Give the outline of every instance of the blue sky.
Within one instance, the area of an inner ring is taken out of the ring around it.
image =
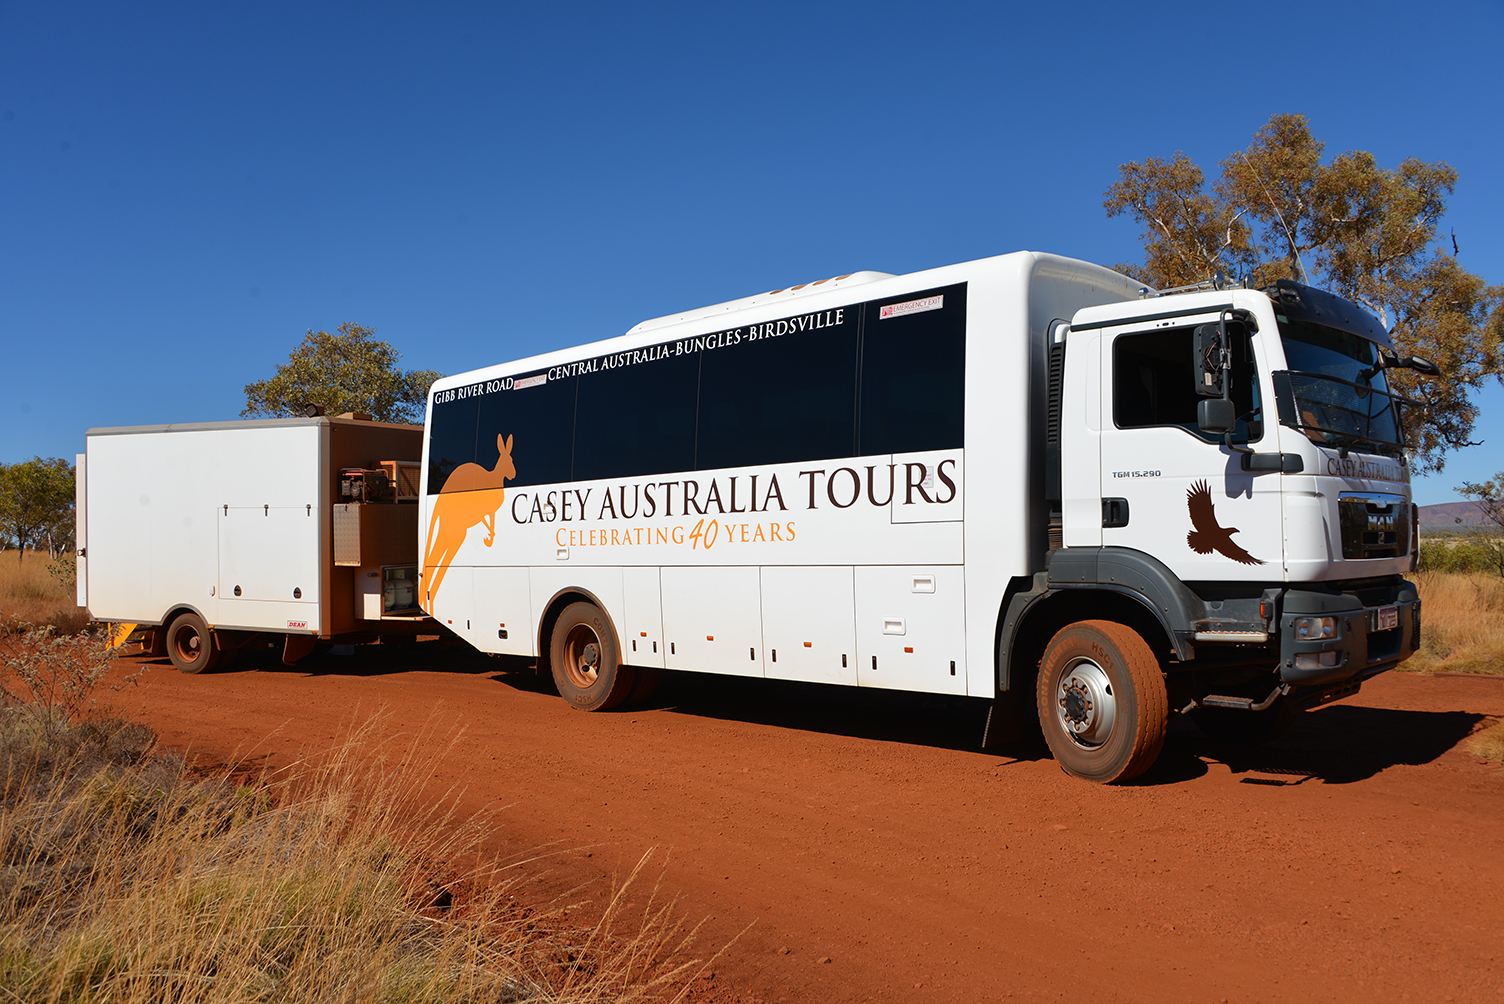
[[[1135,224],[1106,218],[1100,204],[1121,163],[1182,150],[1211,170],[1277,112],[1305,113],[1329,154],[1365,148],[1391,168],[1408,156],[1450,162],[1461,174],[1443,228],[1455,228],[1466,267],[1504,283],[1503,89],[1497,69],[1504,5],[1440,0],[1424,8],[1399,3],[1216,5],[890,3],[636,4],[89,4],[0,2],[0,367],[0,463],[80,451],[86,427],[237,418],[248,382],[271,375],[309,328],[331,330],[347,319],[373,327],[403,353],[403,366],[452,373],[622,332],[644,318],[859,269],[904,272],[1028,247],[1106,263],[1137,258]],[[1455,484],[1504,470],[1504,393],[1496,386],[1481,396],[1480,446],[1452,456],[1443,474],[1417,483],[1418,502],[1451,501]]]

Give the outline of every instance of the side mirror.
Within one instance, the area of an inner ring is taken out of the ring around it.
[[[1425,358],[1417,356],[1406,356],[1399,359],[1399,366],[1409,368],[1427,376],[1439,377],[1443,374],[1436,364]]]
[[[1227,353],[1222,328],[1217,324],[1203,324],[1193,330],[1194,373],[1196,393],[1202,397],[1224,397]]]
[[[1202,432],[1219,435],[1235,431],[1236,415],[1234,403],[1226,398],[1209,398],[1198,401],[1197,412],[1198,426]]]

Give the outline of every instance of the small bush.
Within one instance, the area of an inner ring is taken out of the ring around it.
[[[110,667],[114,657],[106,637],[84,634],[60,635],[50,626],[38,628],[23,624],[22,633],[0,634],[0,693],[14,713],[31,718],[46,740],[51,742],[63,727],[82,716],[94,704],[93,691]]]
[[[1450,535],[1423,538],[1420,549],[1418,570],[1422,572],[1437,572],[1459,574],[1484,573],[1504,575],[1504,543],[1483,535],[1470,534],[1458,536]]]

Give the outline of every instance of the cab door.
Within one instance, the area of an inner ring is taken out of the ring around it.
[[[1101,342],[1103,408],[1100,445],[1103,545],[1144,551],[1169,567],[1182,580],[1260,581],[1283,578],[1283,547],[1279,472],[1245,472],[1241,453],[1227,446],[1224,436],[1202,432],[1197,425],[1197,393],[1193,330],[1200,325],[1217,323],[1217,313],[1105,330]],[[1232,443],[1258,450],[1276,450],[1277,427],[1258,341],[1242,324],[1227,322],[1232,352],[1231,393],[1238,419]]]

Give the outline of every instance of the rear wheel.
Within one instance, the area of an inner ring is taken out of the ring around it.
[[[1041,661],[1037,690],[1037,704],[1040,723],[1052,753],[1066,773],[1100,783],[1127,780],[1140,774],[1155,762],[1162,748],[1168,721],[1168,700],[1161,668],[1145,641],[1130,628],[1114,622],[1095,620],[1067,625],[1052,638]]]
[[[197,674],[214,668],[219,661],[221,653],[208,626],[199,615],[190,612],[179,615],[167,629],[166,646],[167,654],[176,668],[184,673]]]
[[[553,628],[550,647],[550,666],[559,693],[576,708],[589,711],[604,710],[621,703],[631,696],[637,681],[636,671],[621,664],[615,632],[605,612],[591,602],[575,602],[565,608]]]

